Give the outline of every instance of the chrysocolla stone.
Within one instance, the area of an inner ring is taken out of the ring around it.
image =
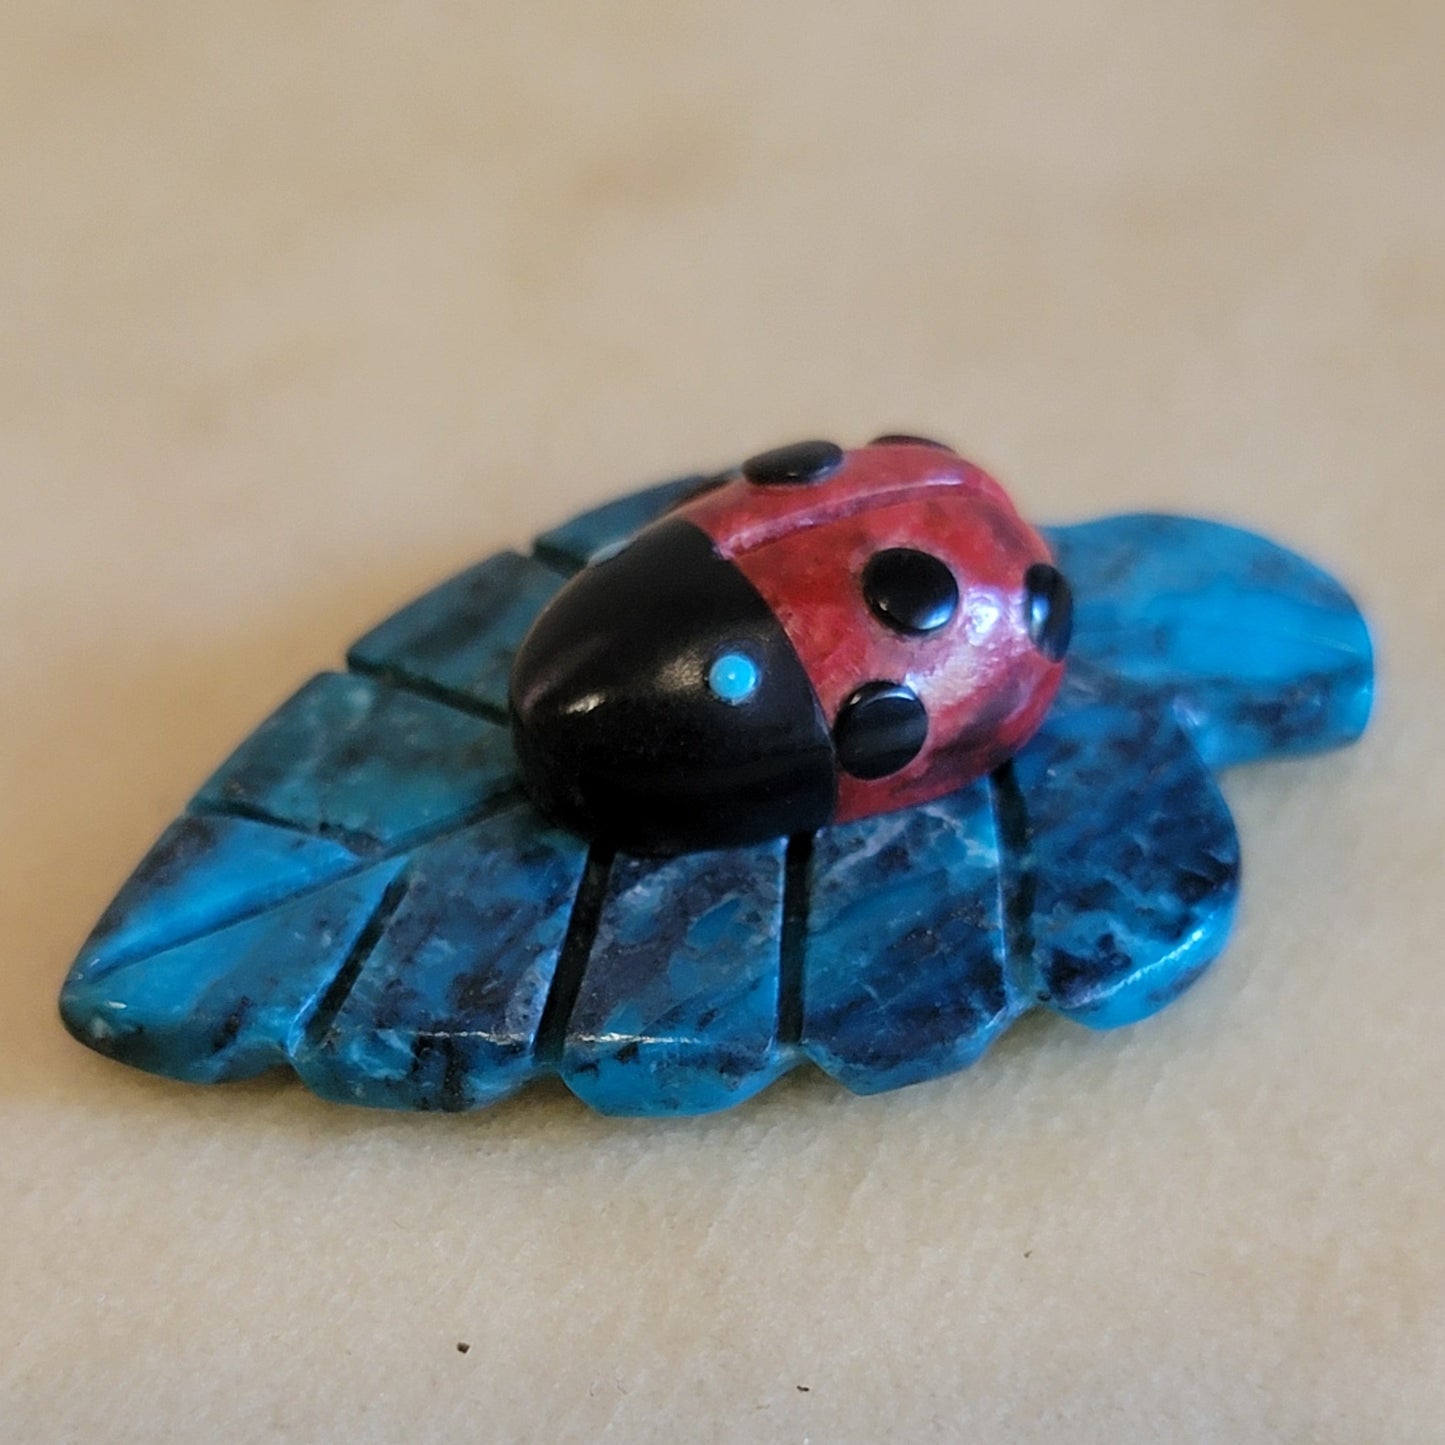
[[[483,710],[500,717],[506,714],[509,671],[514,653],[538,611],[565,581],[565,574],[533,558],[508,551],[488,559],[433,589],[367,634],[347,654],[351,668],[386,678],[462,708]]]
[[[1157,705],[1173,706],[1214,769],[1264,758],[1339,746],[1360,736],[1368,720],[1373,692],[1372,648],[1366,622],[1345,590],[1323,570],[1264,538],[1225,524],[1189,517],[1136,513],[1045,531],[1076,594],[1075,630],[1070,666],[1087,665],[1152,694]]]
[[[703,1113],[726,1107],[758,1091],[790,1066],[792,1055],[778,1039],[785,844],[780,840],[757,847],[687,855],[663,860],[620,857],[614,863],[575,1005],[570,1011],[561,1065],[562,1077],[579,1097],[604,1112],[632,1114]]]
[[[511,1092],[539,1071],[533,1051],[588,853],[585,844],[539,819],[523,804],[414,852],[398,870],[364,956],[349,961],[353,973],[310,1023],[294,1060],[298,1073],[317,1093],[342,1101],[398,1108],[455,1110],[480,1106]]]
[[[237,813],[335,841],[360,855],[388,851],[464,823],[515,786],[515,770],[507,728],[380,681],[355,674],[325,674],[312,680],[260,727],[202,788],[191,806],[196,813]]]
[[[989,783],[982,780],[946,798],[906,810],[824,830],[815,839],[808,875],[807,925],[803,948],[803,1048],[825,1071],[859,1093],[876,1092],[955,1071],[970,1063],[1025,1005],[1010,974],[1005,919],[1004,879]]]
[[[61,993],[61,1013],[75,1036],[100,1052],[140,1068],[190,1082],[210,1082],[249,1077],[290,1061],[312,1014],[366,936],[402,859],[392,859],[320,888],[307,889],[269,909],[188,941],[101,972],[74,970]]]
[[[1080,668],[1068,681],[1065,698],[1013,766],[1029,835],[1030,912],[1028,925],[1036,1000],[1084,1023],[1106,1028],[1133,1022],[1172,1002],[1221,950],[1231,925],[1239,877],[1239,849],[1232,818],[1216,783],[1178,722],[1166,711],[1145,707],[1106,677],[1092,687]],[[1122,776],[1131,780],[1127,793],[1117,785]]]
[[[177,820],[162,835],[97,924],[81,952],[74,971],[91,976],[132,958],[152,955],[280,903],[323,882],[358,869],[357,857],[338,843],[289,828],[242,818],[189,813]]]
[[[569,571],[612,549],[712,478],[670,481],[584,514],[539,538],[534,555],[501,553],[441,585],[368,633],[349,654],[350,671],[317,677],[256,730],[158,841],[87,940],[61,994],[61,1017],[79,1040],[116,1059],[184,1080],[214,1082],[285,1064],[330,1099],[409,1109],[469,1109],[503,1097],[541,1073],[557,1073],[593,1107],[617,1114],[701,1113],[741,1101],[805,1057],[860,1093],[897,1087],[966,1067],[1021,1012],[1042,1005],[1097,1027],[1132,1022],[1171,1001],[1222,948],[1240,878],[1237,838],[1211,768],[1349,743],[1367,722],[1373,681],[1369,632],[1349,596],[1320,569],[1262,538],[1198,518],[1125,515],[1048,532],[1074,594],[1074,638],[1065,686],[1043,729],[1005,770],[934,803],[771,844],[657,860],[607,855],[546,822],[522,799],[504,716],[510,660],[522,635]]]

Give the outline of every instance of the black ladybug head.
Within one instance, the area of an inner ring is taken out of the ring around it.
[[[538,617],[514,659],[510,691],[513,735],[524,782],[539,805],[565,823],[634,852],[673,852],[751,842],[820,826],[832,815],[836,791],[833,747],[813,688],[781,625],[743,573],[719,555],[706,533],[684,518],[670,518],[642,532],[619,554],[584,569],[565,586]]]

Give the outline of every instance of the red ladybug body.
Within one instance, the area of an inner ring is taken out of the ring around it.
[[[911,762],[884,777],[866,780],[840,770],[835,821],[845,821],[926,801],[994,769],[1017,751],[1039,726],[1060,685],[1063,663],[1046,655],[1031,641],[1025,581],[1031,567],[1053,561],[1037,532],[1020,518],[1001,487],[985,472],[942,447],[910,440],[870,445],[847,454],[838,470],[814,486],[757,486],[741,478],[684,506],[678,513],[699,525],[762,595],[797,652],[827,718],[834,719],[860,685],[876,680],[898,681],[918,695],[927,715],[927,740]],[[871,557],[890,548],[915,551],[944,562],[958,589],[948,616],[930,629],[911,630],[889,621],[867,599],[864,575]]]
[[[816,441],[761,454],[642,533],[620,555],[583,570],[541,615],[518,654],[511,683],[514,729],[524,776],[542,805],[577,826],[640,851],[671,851],[752,841],[910,806],[945,794],[1007,761],[1039,727],[1060,685],[1070,623],[1070,595],[1040,535],[1021,518],[997,482],[949,449],[917,438],[887,438],[850,452]]]

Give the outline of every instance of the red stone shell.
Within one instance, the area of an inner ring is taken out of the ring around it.
[[[738,477],[677,509],[708,534],[720,552],[742,571],[772,609],[798,654],[830,721],[858,686],[878,679],[908,684],[928,710],[928,736],[918,757],[892,776],[870,781],[839,772],[838,822],[926,802],[992,770],[1012,756],[1039,727],[1062,681],[1063,665],[1046,657],[1030,641],[1024,579],[1029,566],[1054,560],[1042,537],[1020,517],[1001,486],[984,471],[944,448],[912,442],[889,442],[847,452],[840,468],[813,485],[760,486]],[[895,546],[927,551],[947,564],[958,583],[959,602],[947,624],[924,636],[900,633],[873,613],[863,593],[862,572],[873,554]]]

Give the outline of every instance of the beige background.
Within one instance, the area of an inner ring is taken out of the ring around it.
[[[1357,1],[617,4],[8,0],[0,26],[0,1440],[1438,1441],[1445,1438],[1441,900],[1445,445],[1445,6]],[[211,1091],[134,1075],[71,1044],[52,1015],[58,982],[95,914],[196,783],[272,706],[370,622],[448,571],[617,490],[813,432],[855,442],[885,427],[934,431],[996,468],[1031,516],[1058,520],[1141,505],[1218,513],[1291,540],[1354,584],[1378,625],[1384,677],[1376,729],[1354,752],[1230,778],[1249,863],[1244,916],[1224,962],[1175,1010],[1120,1035],[1030,1020],[966,1076],[866,1101],[800,1074],[734,1114],[692,1123],[610,1123],[551,1088],[473,1118],[387,1117],[326,1105],[281,1079]]]

